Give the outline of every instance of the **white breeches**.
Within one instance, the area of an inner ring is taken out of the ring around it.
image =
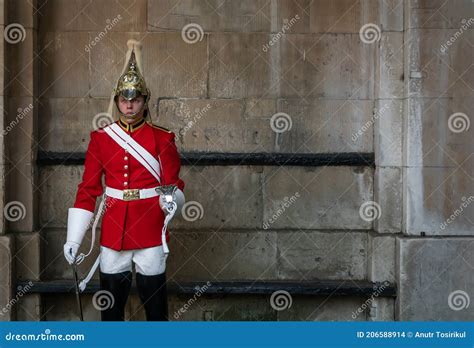
[[[146,276],[162,274],[166,269],[166,262],[168,255],[164,253],[162,245],[143,249],[116,251],[107,247],[101,246],[100,259],[100,272],[112,274],[128,271],[132,271],[132,263],[136,264],[135,265],[136,272]]]

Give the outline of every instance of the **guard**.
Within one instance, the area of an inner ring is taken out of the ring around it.
[[[124,320],[124,310],[132,283],[132,265],[135,265],[137,290],[146,312],[147,320],[168,321],[166,277],[166,262],[168,255],[169,234],[167,224],[175,211],[180,211],[185,201],[183,192],[184,182],[179,178],[180,158],[175,143],[175,135],[171,131],[153,124],[149,121],[148,102],[151,96],[142,75],[141,56],[141,43],[129,39],[125,66],[112,95],[111,105],[115,104],[119,116],[117,121],[91,132],[82,180],[79,185],[74,206],[68,209],[67,240],[64,246],[64,255],[69,264],[78,264],[91,253],[97,225],[102,215],[100,246],[100,255],[88,276],[81,284],[82,291],[100,264],[100,288],[111,293],[113,305],[100,313],[103,321]],[[92,243],[88,254],[76,255],[86,232],[92,224]],[[98,197],[103,197],[99,209],[94,219],[95,202]],[[105,178],[105,191],[102,183],[103,174]]]

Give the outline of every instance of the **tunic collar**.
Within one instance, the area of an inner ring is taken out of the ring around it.
[[[123,129],[126,131],[133,132],[137,130],[142,127],[145,123],[145,118],[143,117],[133,123],[130,124],[126,122],[120,117],[118,123],[121,127]]]

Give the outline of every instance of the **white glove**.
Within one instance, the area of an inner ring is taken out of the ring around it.
[[[71,264],[76,260],[77,252],[83,240],[85,234],[90,225],[93,218],[93,212],[84,209],[78,208],[69,208],[68,211],[67,234],[66,242],[64,245],[64,255],[68,263]],[[78,263],[82,262],[81,259]]]
[[[177,188],[174,194],[173,195],[173,202],[176,202],[177,206],[176,213],[179,215],[182,208],[185,202],[185,197],[183,191],[178,188]],[[159,202],[161,209],[166,213],[164,214],[168,214],[169,211],[167,210],[168,206],[171,210],[172,204],[171,202],[166,202],[165,196],[161,195],[159,197]]]
[[[165,196],[161,195],[159,197],[159,204],[161,208],[165,214],[169,214],[169,213],[173,206],[172,201],[171,202],[167,202],[165,198]]]
[[[76,257],[78,250],[80,246],[78,243],[72,242],[66,242],[64,245],[64,255],[68,263],[71,265],[75,262]]]

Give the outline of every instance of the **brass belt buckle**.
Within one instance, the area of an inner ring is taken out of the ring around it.
[[[123,191],[123,199],[124,201],[128,201],[135,200],[140,198],[139,191],[139,189],[126,189],[124,190]]]

